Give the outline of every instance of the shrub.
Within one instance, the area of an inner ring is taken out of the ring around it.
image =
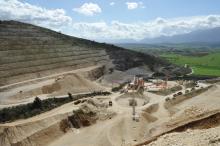
[[[107,95],[112,94],[109,92],[103,91],[105,92],[100,91],[98,92],[94,92],[86,94],[82,94],[73,96],[68,94],[68,97],[60,98],[50,98],[43,100],[42,100],[38,97],[36,97],[32,103],[25,104],[12,107],[4,108],[0,110],[0,123],[10,122],[14,121],[18,119],[24,119],[37,115],[55,108],[69,102],[78,100],[79,99],[93,96],[102,95],[106,96]]]
[[[119,86],[115,87],[112,88],[112,92],[116,92],[122,89],[128,82],[123,82],[125,83],[121,83]]]
[[[42,102],[40,98],[38,97],[37,96],[34,100],[34,101],[32,105],[33,109],[38,108],[42,108]]]
[[[68,96],[70,99],[74,99],[73,98],[72,94],[68,92]]]

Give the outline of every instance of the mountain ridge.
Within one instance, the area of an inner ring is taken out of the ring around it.
[[[126,70],[130,68],[145,65],[152,69],[156,66],[161,66],[167,64],[167,63],[154,56],[124,49],[110,44],[102,43],[74,37],[56,32],[49,29],[17,21],[0,21],[0,85],[6,85],[26,80],[38,78],[53,74],[77,69],[95,65],[104,65],[106,69],[111,68],[122,71]]]
[[[142,40],[138,43],[148,43],[152,44],[159,43],[197,43],[201,42],[206,43],[215,43],[220,42],[220,37],[217,36],[220,36],[220,27],[210,29],[202,30],[193,31],[189,33],[177,35],[171,36],[163,36],[151,39],[149,39],[147,38]]]

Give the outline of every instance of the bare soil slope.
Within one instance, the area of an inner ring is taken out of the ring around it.
[[[44,77],[49,75],[63,72],[91,66],[96,65],[104,64],[107,68],[111,67],[122,71],[126,70],[130,68],[140,66],[146,64],[152,71],[154,68],[154,66],[159,66],[167,64],[160,60],[160,59],[150,55],[140,53],[133,51],[128,50],[112,45],[105,44],[69,36],[44,28],[28,24],[15,21],[0,21],[0,86],[15,83],[26,80]]]

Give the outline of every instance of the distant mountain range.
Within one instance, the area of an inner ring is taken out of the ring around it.
[[[219,45],[220,41],[220,27],[215,27],[217,28],[203,30],[199,30],[184,34],[171,36],[162,36],[155,38],[147,38],[140,41],[131,40],[127,39],[116,41],[108,41],[110,42],[114,42],[114,44],[160,44],[169,43],[173,44],[188,43],[196,43],[198,44],[203,43],[207,43],[212,44],[212,43],[216,44],[217,42]]]
[[[195,31],[185,34],[170,36],[162,36],[157,38],[149,39],[147,38],[142,40],[142,41],[136,43],[156,44],[159,43],[196,43],[200,42],[207,43],[219,43],[220,41],[220,27],[218,27],[216,28],[204,30],[199,30]]]

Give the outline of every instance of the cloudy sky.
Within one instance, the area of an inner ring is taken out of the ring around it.
[[[154,38],[162,35],[169,36],[186,33],[200,29],[207,29],[216,27],[220,27],[220,0],[0,0],[0,20],[16,20],[30,23],[49,28],[66,34],[98,41],[110,41],[131,40],[140,40],[146,38]]]

